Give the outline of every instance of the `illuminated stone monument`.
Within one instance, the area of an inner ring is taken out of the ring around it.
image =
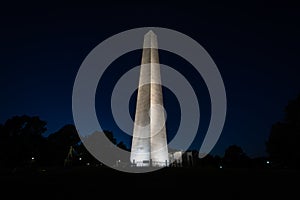
[[[152,31],[145,34],[144,39],[142,59],[140,71],[139,84],[137,98],[132,144],[130,162],[137,166],[157,166],[161,167],[169,165],[169,160],[167,143],[165,121],[165,115],[163,107],[163,99],[161,83],[160,69],[158,52],[157,37]]]

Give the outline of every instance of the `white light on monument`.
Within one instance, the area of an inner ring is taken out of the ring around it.
[[[150,31],[144,35],[144,41],[143,52],[140,71],[139,84],[137,98],[135,118],[134,124],[132,145],[130,158],[131,162],[137,166],[150,166],[150,165],[162,167],[168,165],[169,161],[165,123],[165,115],[163,107],[163,96],[162,91],[160,69],[158,52],[157,37],[152,31]]]

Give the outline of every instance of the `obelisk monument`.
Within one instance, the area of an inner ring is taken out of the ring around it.
[[[168,166],[169,162],[165,121],[165,114],[163,106],[163,98],[161,82],[160,68],[158,50],[157,37],[152,30],[145,34],[144,39],[142,59],[140,70],[139,84],[137,98],[134,125],[130,161],[137,166],[160,166],[158,167]]]

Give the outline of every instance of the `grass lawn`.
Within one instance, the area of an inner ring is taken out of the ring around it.
[[[265,198],[269,199],[273,198],[298,199],[299,195],[298,183],[300,179],[300,171],[286,170],[262,169],[219,169],[165,168],[154,172],[139,174],[132,174],[120,172],[112,169],[87,166],[88,167],[58,168],[47,169],[36,171],[18,171],[14,173],[1,173],[1,194],[13,197],[30,197],[43,199],[43,197],[72,199],[77,198],[84,199],[97,197],[97,199],[104,195],[108,195],[114,198],[125,198],[138,196],[142,195],[146,197],[162,197],[163,194],[172,197],[178,197],[183,194],[186,198],[199,199],[204,196],[212,198],[239,199],[258,199]]]

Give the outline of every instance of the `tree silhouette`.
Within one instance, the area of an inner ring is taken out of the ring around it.
[[[102,165],[102,163],[98,161],[96,157],[93,157],[96,155],[92,155],[86,148],[87,145],[91,151],[92,148],[93,149],[97,149],[92,151],[95,152],[96,152],[101,154],[101,150],[100,147],[103,146],[100,141],[104,138],[99,137],[103,135],[104,135],[111,141],[111,145],[116,145],[116,140],[114,137],[112,132],[111,131],[107,131],[99,132],[97,131],[89,135],[82,137],[83,143],[81,142],[76,149],[80,158],[80,163],[83,165],[88,163],[91,165]],[[109,149],[110,147],[108,146],[107,148],[107,146],[103,148],[105,149]]]
[[[80,153],[84,158],[86,160],[90,160],[91,163],[94,163],[99,164],[99,162],[95,161],[95,158],[99,158],[98,159],[102,158],[101,160],[105,161],[106,164],[112,165],[116,164],[116,161],[120,160],[123,162],[129,162],[129,157],[127,157],[127,154],[123,151],[121,156],[116,150],[116,147],[126,151],[129,151],[126,147],[123,142],[121,142],[117,143],[116,139],[111,131],[103,130],[105,131],[101,132],[97,131],[87,136],[82,138],[84,144],[83,148],[83,144],[80,145]],[[92,157],[89,152],[85,149],[86,146],[90,151],[94,152]],[[102,142],[105,140],[105,136],[110,142],[111,143]]]
[[[249,164],[250,160],[246,154],[244,152],[240,146],[235,145],[231,145],[225,150],[224,159],[223,157],[223,162],[226,167],[247,167]]]
[[[122,149],[128,151],[130,151],[125,144],[121,141],[121,142],[118,143],[117,146]]]
[[[48,136],[48,141],[49,141],[51,145],[51,149],[48,149],[47,158],[50,161],[54,164],[62,165],[71,147],[75,149],[75,147],[79,144],[80,140],[80,139],[75,126],[71,124],[69,124],[64,126],[59,130],[57,132],[53,133]]]
[[[104,130],[103,132],[108,139],[115,145],[117,144],[117,141],[115,137],[114,137],[112,132],[107,130]]]
[[[63,126],[61,129],[56,132],[49,135],[48,138],[51,141],[55,143],[60,146],[64,146],[64,147],[68,148],[77,144],[80,140],[80,139],[75,126],[71,124],[70,124]]]
[[[199,164],[200,167],[218,168],[222,168],[223,167],[222,164],[222,158],[218,155],[216,155],[214,156],[209,154],[204,157],[205,158],[200,159]]]
[[[5,122],[5,124],[0,127],[0,154],[1,166],[10,167],[15,167],[20,166],[29,165],[39,160],[41,156],[41,149],[46,140],[42,135],[46,130],[46,122],[40,119],[37,116],[31,117],[24,115],[22,116],[15,116]]]
[[[274,163],[280,166],[293,167],[300,167],[300,152],[299,148],[300,134],[300,94],[296,99],[289,102],[285,109],[285,116],[283,122],[278,122],[273,125],[268,139],[266,143],[266,149],[271,158]]]

